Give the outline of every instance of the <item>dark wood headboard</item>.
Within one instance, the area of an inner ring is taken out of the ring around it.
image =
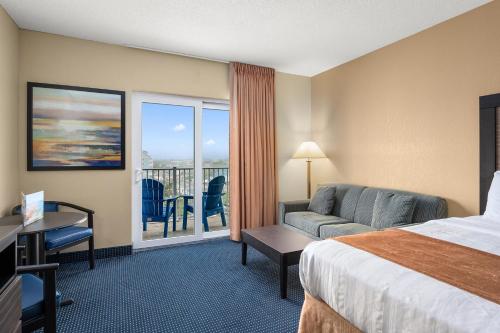
[[[490,185],[495,171],[500,169],[500,94],[480,96],[480,213],[483,214],[486,208],[487,196]]]

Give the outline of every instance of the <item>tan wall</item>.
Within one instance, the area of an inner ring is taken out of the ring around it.
[[[131,244],[131,121],[126,121],[126,171],[78,171],[26,172],[26,82],[30,81],[91,87],[126,91],[126,119],[131,120],[131,96],[133,91],[142,91],[199,96],[222,99],[228,98],[228,72],[226,64],[140,50],[29,31],[21,30],[20,47],[19,104],[19,162],[21,169],[20,185],[22,190],[28,191],[44,190],[48,199],[72,202],[95,209],[96,247],[105,247]]]
[[[275,80],[276,90],[276,97],[277,123],[276,127],[277,135],[277,160],[279,175],[279,197],[280,201],[294,200],[306,198],[307,193],[306,180],[306,164],[304,160],[291,159],[291,157],[302,141],[310,140],[310,125],[311,79],[307,77],[280,73],[277,73]]]
[[[316,76],[312,80],[312,127],[313,135],[330,159],[319,162],[314,169],[314,183],[337,181],[410,190],[442,196],[448,200],[451,215],[470,215],[479,213],[479,147],[478,96],[500,92],[500,0],[489,4],[360,58]]]
[[[142,91],[225,99],[229,98],[228,75],[228,65],[221,63],[122,47],[30,31],[21,30],[20,39],[19,108],[19,163],[21,171],[20,180],[21,189],[28,192],[39,190],[45,190],[47,199],[68,201],[92,208],[96,211],[95,223],[97,247],[105,247],[131,244],[131,121],[131,96],[133,91]],[[92,171],[26,172],[26,85],[27,81],[74,85],[127,91],[126,114],[126,141],[127,169],[123,171]],[[282,134],[287,132],[287,126],[299,126],[291,118],[299,115],[302,110],[308,115],[302,118],[309,120],[309,78],[278,73],[276,79],[278,132]],[[294,165],[283,165],[295,142],[283,140],[278,150],[280,177],[282,173],[289,177],[296,171]],[[288,193],[287,184],[281,187],[283,193]],[[286,102],[290,96],[293,105]]]
[[[17,116],[18,104],[18,51],[19,29],[0,5],[0,120],[0,216],[6,215],[14,205],[18,202],[20,197],[19,190],[18,156],[17,147],[17,128],[18,120]]]

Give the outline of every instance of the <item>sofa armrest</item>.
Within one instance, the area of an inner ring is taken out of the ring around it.
[[[32,265],[22,266],[18,266],[16,269],[17,274],[25,274],[29,273],[30,274],[43,273],[57,270],[59,266],[59,263],[51,263],[49,264]]]
[[[448,217],[448,207],[447,202],[445,199],[441,199],[441,205],[439,206],[437,214],[436,219],[443,219]]]
[[[309,205],[310,200],[294,200],[296,201],[279,202],[279,214],[278,219],[280,224],[284,224],[285,218],[286,213],[302,211],[306,211]]]

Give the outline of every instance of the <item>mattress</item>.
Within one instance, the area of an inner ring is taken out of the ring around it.
[[[500,305],[463,290],[348,245],[332,240],[325,240],[310,243],[302,253],[300,264],[300,280],[306,292],[325,303],[355,326],[365,332],[500,332]],[[500,222],[481,216],[463,218],[451,218],[431,221],[424,224],[404,228],[409,231],[499,255],[500,255]]]

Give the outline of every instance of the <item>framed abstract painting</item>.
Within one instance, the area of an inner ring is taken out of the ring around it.
[[[27,88],[27,171],[76,170],[96,170],[125,169],[125,92],[118,91],[29,82]]]

